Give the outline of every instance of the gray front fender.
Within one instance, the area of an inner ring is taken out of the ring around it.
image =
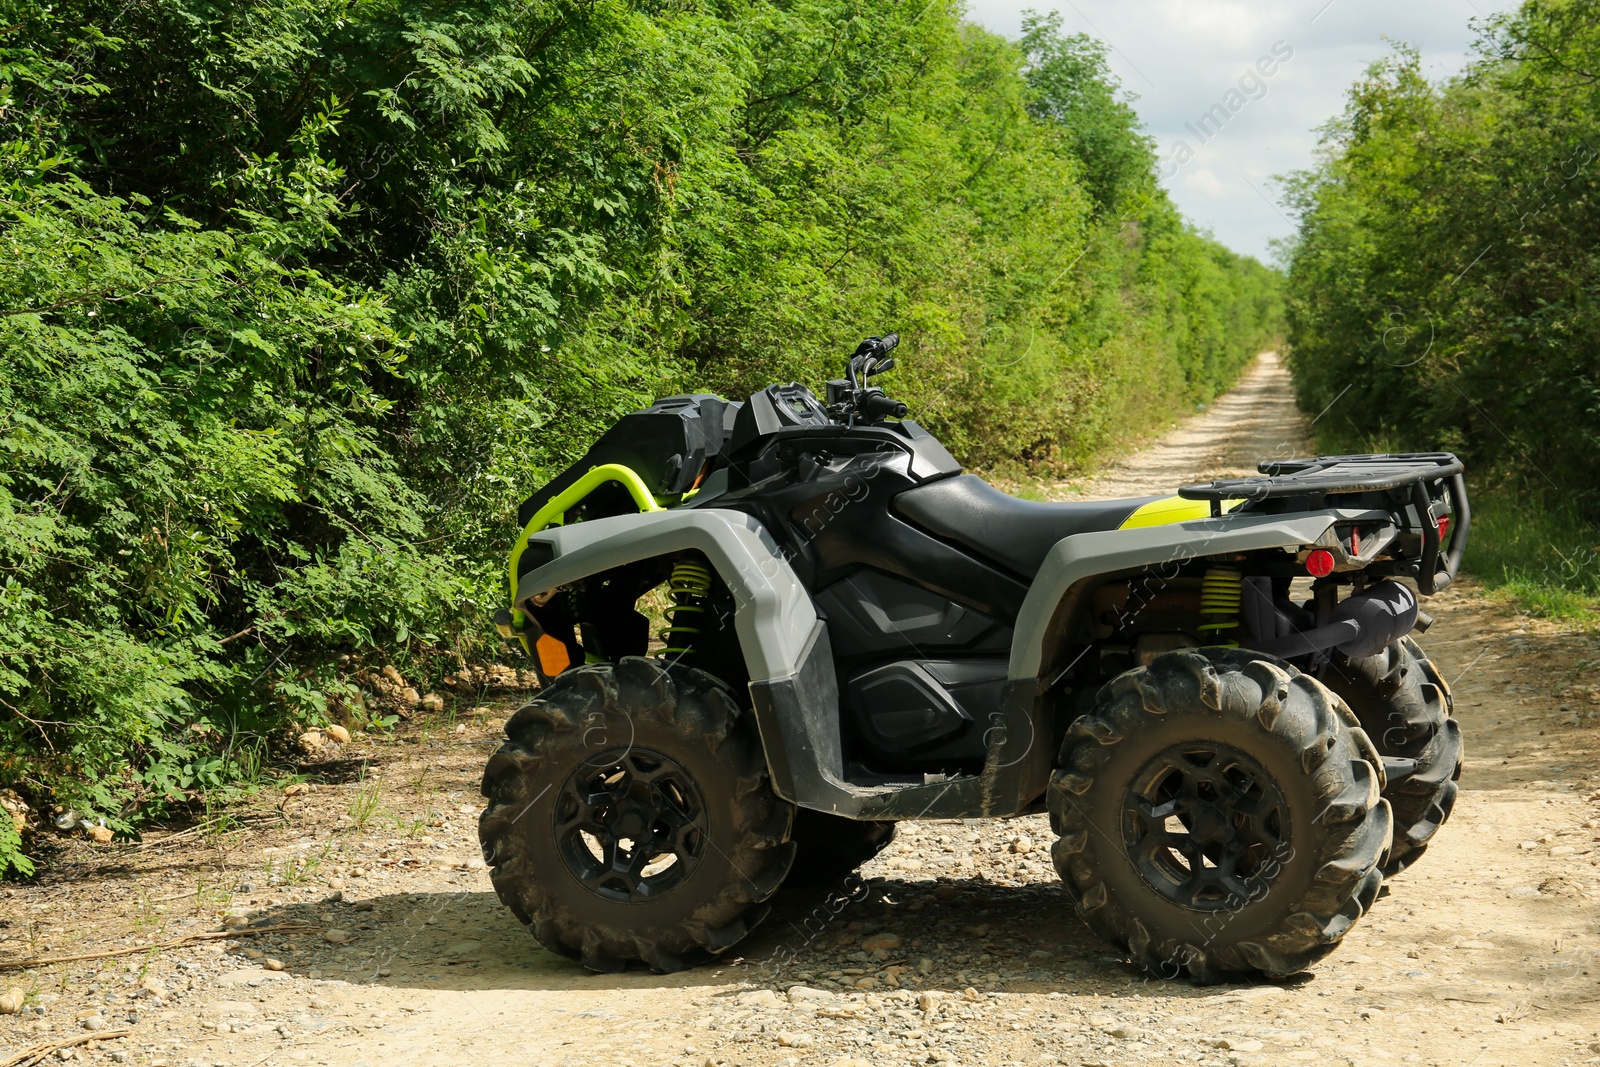
[[[1151,527],[1078,534],[1061,539],[1049,551],[1026,596],[1017,619],[1009,664],[1009,678],[1015,682],[1037,679],[1041,673],[1047,636],[1064,597],[1073,586],[1087,578],[1144,567],[1158,567],[1204,556],[1277,547],[1294,548],[1317,543],[1337,517],[1332,510],[1291,515],[1233,515]]]
[[[741,512],[714,508],[689,510],[668,510],[605,518],[546,529],[529,536],[529,544],[547,543],[556,554],[553,560],[524,575],[518,583],[515,605],[521,608],[529,598],[596,573],[641,560],[678,551],[695,550],[703,553],[736,599],[735,627],[752,682],[794,676],[801,666],[819,622],[813,602],[768,532],[757,520]]]

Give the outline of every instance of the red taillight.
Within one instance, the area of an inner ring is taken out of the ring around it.
[[[1445,515],[1438,518],[1436,526],[1442,543],[1448,540],[1451,523],[1451,516]]]
[[[1317,549],[1310,552],[1305,561],[1306,570],[1312,577],[1321,578],[1332,573],[1335,567],[1335,558],[1331,552],[1325,549]]]

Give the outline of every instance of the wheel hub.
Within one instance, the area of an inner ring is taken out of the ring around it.
[[[552,809],[558,849],[570,873],[590,891],[612,901],[641,902],[656,899],[683,883],[699,864],[706,846],[704,802],[692,778],[680,764],[663,754],[648,749],[632,748],[608,751],[589,758],[571,773]]]
[[[1228,744],[1207,741],[1179,744],[1151,758],[1135,777],[1124,802],[1123,830],[1126,852],[1146,882],[1169,901],[1195,910],[1214,911],[1240,907],[1264,895],[1291,853],[1287,835],[1288,807],[1279,786],[1257,761]]]

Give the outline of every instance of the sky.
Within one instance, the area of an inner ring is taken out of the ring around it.
[[[1343,110],[1346,91],[1372,61],[1388,54],[1394,41],[1418,46],[1427,76],[1436,82],[1457,73],[1471,56],[1472,19],[1517,7],[1514,0],[1124,0],[970,0],[969,18],[997,33],[1017,37],[1024,8],[1060,11],[1064,31],[1088,33],[1110,45],[1109,61],[1162,154],[1161,181],[1186,217],[1234,250],[1273,262],[1271,240],[1289,236],[1295,227],[1282,206],[1272,176],[1311,166],[1320,126]]]

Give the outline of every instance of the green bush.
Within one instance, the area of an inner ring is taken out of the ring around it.
[[[1454,450],[1467,459],[1476,485],[1502,485],[1477,528],[1472,565],[1497,582],[1568,591],[1564,603],[1592,602],[1592,564],[1568,567],[1559,554],[1596,544],[1600,507],[1600,259],[1593,236],[1600,227],[1600,79],[1600,5],[1590,0],[1530,0],[1516,13],[1491,19],[1483,27],[1478,57],[1459,77],[1435,86],[1424,78],[1417,52],[1404,47],[1374,65],[1350,91],[1346,112],[1327,128],[1321,163],[1289,184],[1301,217],[1288,278],[1291,361],[1302,407],[1315,415],[1329,446]]]
[[[889,0],[722,5],[543,2],[206,3],[0,2],[0,690],[0,782],[107,819],[119,832],[252,772],[261,739],[322,718],[348,692],[346,654],[433,670],[477,652],[500,587],[516,501],[577,456],[619,414],[684,388],[742,395],[775,379],[831,377],[861,335],[894,328],[908,339],[897,391],[968,462],[1062,466],[1224,388],[1252,353],[1281,333],[1276,274],[1190,230],[1154,183],[1154,155],[1093,42],[1035,18],[1016,44],[962,23],[959,5]]]

